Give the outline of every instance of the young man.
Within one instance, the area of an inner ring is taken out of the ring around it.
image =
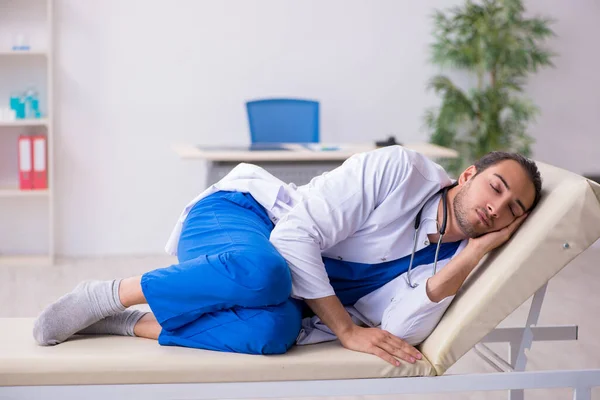
[[[395,305],[414,326],[416,315],[435,313],[417,336],[430,333],[434,321],[484,255],[508,240],[540,198],[541,178],[534,162],[515,154],[492,152],[462,173],[454,183],[440,166],[417,153],[396,145],[352,156],[341,166],[301,187],[285,184],[255,165],[239,164],[228,176],[202,193],[185,207],[167,244],[167,252],[178,257],[178,264],[121,280],[84,282],[45,309],[34,325],[34,336],[40,345],[55,345],[75,334],[111,333],[157,339],[160,344],[256,354],[285,353],[299,337],[303,311],[311,311],[346,348],[376,355],[396,366],[399,358],[412,363],[423,356],[407,342],[384,329],[358,326],[344,307],[363,304],[363,314],[376,314],[369,311],[369,296],[389,298],[389,288],[410,300]],[[394,287],[395,278],[405,275],[412,263],[413,282],[407,277],[407,287]],[[125,308],[147,302],[153,312],[146,314]],[[422,274],[438,259],[440,269],[433,276]],[[437,249],[443,224],[446,230]]]

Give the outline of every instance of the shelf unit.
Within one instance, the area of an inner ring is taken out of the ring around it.
[[[11,173],[1,169],[8,165],[12,172],[12,164],[0,164],[0,176],[4,176],[8,182],[0,182],[0,211],[13,213],[11,207],[15,207],[12,224],[0,224],[0,234],[9,236],[13,230],[23,234],[24,226],[33,226],[32,230],[36,238],[45,238],[44,252],[35,249],[27,250],[29,239],[19,240],[18,250],[0,242],[0,266],[35,266],[52,265],[55,259],[54,228],[54,174],[55,170],[54,157],[53,94],[54,90],[53,71],[54,41],[53,16],[53,0],[35,0],[21,3],[8,0],[0,0],[0,8],[10,11],[0,17],[0,26],[4,23],[4,28],[0,30],[0,83],[4,83],[4,91],[22,89],[23,87],[12,87],[12,76],[2,74],[10,74],[10,68],[2,68],[3,64],[12,66],[13,70],[17,69],[21,79],[29,74],[39,76],[41,69],[27,68],[32,66],[39,67],[40,63],[44,64],[41,74],[46,83],[40,92],[40,105],[45,118],[37,119],[22,119],[14,121],[0,121],[0,139],[4,139],[4,143],[12,143],[21,134],[41,134],[47,137],[47,169],[48,189],[19,190],[18,175],[11,179]],[[37,41],[31,40],[31,51],[11,51],[7,38],[10,34],[23,33],[10,30],[21,29],[35,33]],[[6,145],[0,156],[9,155],[12,161],[16,161],[17,146],[12,153]],[[35,220],[40,212],[48,219],[42,222]],[[0,106],[8,107],[8,99],[0,98]],[[20,16],[34,15],[35,20],[21,20]],[[31,208],[37,208],[37,215]]]

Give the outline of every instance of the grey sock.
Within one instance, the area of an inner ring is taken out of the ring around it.
[[[110,316],[101,320],[78,332],[78,334],[89,335],[109,335],[134,336],[134,328],[136,324],[147,312],[132,309],[128,309],[113,316]]]
[[[71,292],[63,296],[45,309],[35,321],[33,333],[35,340],[41,345],[54,345],[64,341],[74,334],[100,320],[124,311],[125,307],[120,303],[118,292],[121,279],[111,281],[87,281],[80,284]]]

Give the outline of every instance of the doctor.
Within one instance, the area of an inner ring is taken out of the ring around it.
[[[516,154],[491,152],[461,174],[454,183],[440,166],[418,153],[396,145],[352,156],[341,166],[300,187],[282,182],[255,165],[241,164],[220,181],[191,201],[184,209],[167,243],[167,253],[178,256],[178,263],[134,277],[105,281],[87,281],[48,306],[35,321],[34,338],[42,345],[55,345],[75,334],[120,334],[157,339],[160,344],[255,354],[281,354],[306,335],[300,334],[302,317],[313,313],[346,348],[378,356],[396,366],[401,359],[412,363],[423,356],[408,342],[384,329],[359,326],[344,306],[362,309],[362,321],[378,327],[387,311],[392,324],[422,326],[415,338],[428,334],[443,309],[484,255],[508,240],[538,201],[541,193],[541,178],[534,162]],[[370,311],[369,293],[374,298],[388,298],[394,307]],[[147,302],[153,313],[144,313],[126,308]],[[390,292],[397,292],[400,303],[390,298]],[[399,285],[399,277],[406,277],[404,286]]]

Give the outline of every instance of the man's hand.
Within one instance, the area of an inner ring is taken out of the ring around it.
[[[508,240],[528,216],[528,213],[525,214],[517,218],[509,225],[501,230],[487,233],[477,238],[470,239],[467,247],[469,248],[481,257],[503,244]]]
[[[315,299],[306,299],[305,301],[326,326],[327,325],[339,339],[343,346],[351,350],[373,354],[381,358],[395,366],[401,365],[394,357],[399,358],[411,363],[415,363],[415,359],[421,359],[422,355],[414,348],[401,339],[394,336],[389,332],[376,328],[366,328],[360,327],[354,324],[350,316],[336,295]]]
[[[422,359],[421,353],[416,349],[401,339],[384,330],[377,328],[366,328],[353,325],[353,328],[339,337],[342,345],[348,349],[375,355],[395,366],[399,366],[400,362],[396,358],[404,360],[410,363],[414,363],[417,359]]]

